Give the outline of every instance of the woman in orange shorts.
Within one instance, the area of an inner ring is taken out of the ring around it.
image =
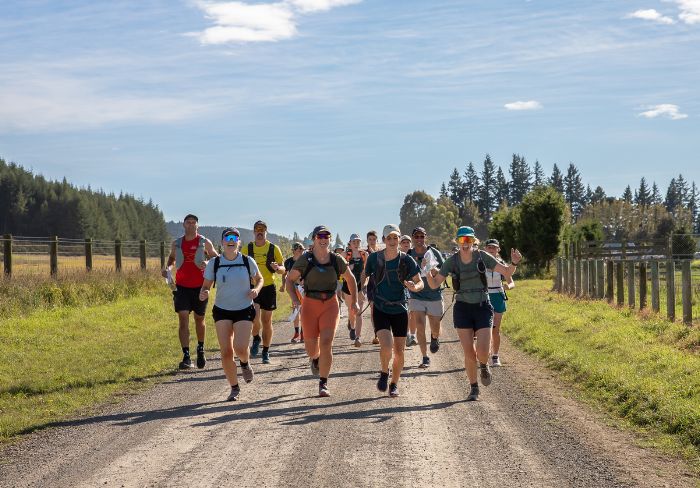
[[[320,377],[319,388],[319,397],[329,397],[328,379],[332,362],[332,344],[339,318],[339,304],[336,293],[337,280],[342,276],[348,284],[351,302],[346,305],[355,312],[359,312],[357,304],[357,287],[355,278],[343,257],[331,252],[330,245],[331,231],[323,225],[314,228],[312,249],[303,254],[294,264],[291,271],[287,275],[287,292],[294,306],[301,306],[292,284],[301,278],[304,288],[304,305],[301,310],[301,319],[305,348],[309,357],[312,374]]]

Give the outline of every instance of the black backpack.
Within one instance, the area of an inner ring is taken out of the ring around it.
[[[384,250],[377,252],[377,268],[375,272],[375,279],[377,288],[384,279],[386,274],[386,264]],[[399,250],[399,256],[398,277],[401,284],[408,278],[407,260],[408,256],[407,254]]]
[[[299,259],[306,259],[307,265],[303,273],[302,274],[301,279],[303,282],[310,272],[315,266],[322,267],[326,267],[332,265],[336,273],[338,280],[342,276],[337,259],[337,255],[331,251],[330,256],[330,263],[324,264],[318,263],[312,251],[305,251]]]
[[[459,292],[461,284],[460,281],[461,280],[458,262],[459,256],[459,251],[454,255],[452,271],[451,269],[450,274],[452,277],[453,288],[455,292]],[[481,255],[481,251],[477,249],[477,268],[484,292],[488,293],[488,285],[486,275],[486,267]]]
[[[249,276],[250,288],[253,289],[254,287],[252,276],[250,268],[249,257],[241,253],[243,264],[228,264],[220,265],[220,256],[216,256],[214,263],[214,278],[212,288],[216,286],[217,277],[217,273],[220,268],[232,268],[236,267],[245,266]]]
[[[276,272],[274,268],[272,268],[271,263],[275,261],[275,249],[276,245],[270,242],[266,257],[266,266],[269,271],[274,274]],[[249,241],[248,246],[248,256],[254,259],[254,243]]]

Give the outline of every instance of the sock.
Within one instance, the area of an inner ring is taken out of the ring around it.
[[[269,345],[268,347],[264,346],[263,345],[262,352],[264,354],[268,353],[269,349]]]
[[[480,367],[482,368],[486,368],[487,364],[485,363],[480,362]]]
[[[319,358],[316,358],[312,360],[315,367],[318,367],[319,363]]]
[[[254,337],[253,335],[253,340],[259,342],[261,341],[261,339],[260,335],[255,335]]]
[[[295,333],[299,333],[300,329],[299,327],[294,327],[294,329]]]
[[[471,383],[470,386],[474,388],[478,388],[478,383]]]
[[[500,355],[496,353],[492,355],[492,358],[498,358],[499,356]]]
[[[199,341],[198,343],[197,350],[199,352],[204,350],[204,343],[203,341]]]
[[[326,384],[328,380],[328,378],[320,377],[320,384]]]
[[[241,368],[246,369],[250,366],[249,365],[248,362],[246,362],[240,361],[240,364]]]
[[[429,357],[427,356],[423,356],[423,360],[426,361],[424,360],[429,360]]]
[[[231,387],[232,390],[236,390],[239,389],[239,385],[237,384],[233,385]]]
[[[382,377],[386,377],[387,378],[389,377],[389,373],[388,372],[386,373],[382,372],[380,373]]]
[[[431,333],[431,341],[435,340],[438,338],[434,337]]]
[[[182,349],[184,356],[188,357],[190,356],[190,352],[189,347],[183,347]]]

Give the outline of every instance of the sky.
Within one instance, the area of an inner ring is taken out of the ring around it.
[[[123,191],[157,202],[167,220],[179,220],[190,211],[198,215],[202,225],[233,225],[250,228],[256,219],[266,220],[272,233],[305,235],[317,224],[326,224],[343,238],[397,222],[404,197],[418,188],[436,196],[455,166],[462,172],[471,161],[480,169],[486,153],[506,171],[513,152],[540,163],[548,176],[555,162],[563,171],[571,161],[580,169],[585,183],[617,196],[644,176],[665,191],[670,179],[680,173],[700,184],[700,55],[700,0],[583,1],[356,0],[201,1],[193,0],[86,1],[4,0],[0,3],[0,156],[52,179],[66,178],[74,184],[117,193]]]

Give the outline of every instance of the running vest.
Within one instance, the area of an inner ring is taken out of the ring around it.
[[[502,278],[503,278],[501,274],[495,271],[487,271],[486,275],[489,293],[496,293],[504,291],[502,284]]]
[[[361,274],[364,269],[365,264],[368,256],[367,252],[363,250],[359,250],[361,256],[357,257],[353,257],[353,251],[348,251],[346,255],[346,260],[348,263],[348,267],[351,268],[351,271],[355,278],[357,283],[360,283]]]
[[[205,244],[206,240],[202,235],[198,235],[194,238],[199,237],[199,243],[194,258],[194,263],[198,268],[203,264],[206,259],[205,252]],[[185,262],[185,257],[182,249],[185,235],[183,235],[175,240],[176,245],[175,254],[175,263],[176,269],[180,269]]]
[[[275,251],[276,245],[270,242],[269,245],[266,257],[266,261],[265,264],[267,268],[273,275],[276,271],[271,265],[275,260]],[[254,246],[255,248],[254,242],[248,242],[248,256],[254,259]]]

